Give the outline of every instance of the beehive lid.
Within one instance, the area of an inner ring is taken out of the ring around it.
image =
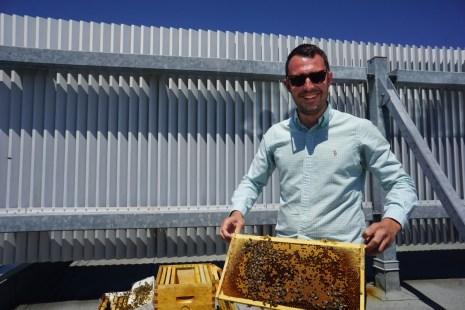
[[[326,241],[316,241],[236,234],[231,241],[217,293],[217,298],[250,305],[278,309],[313,309],[324,308],[347,309],[364,309],[364,300],[365,262],[364,245]]]

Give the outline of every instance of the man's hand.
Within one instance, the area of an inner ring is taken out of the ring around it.
[[[231,241],[232,235],[234,233],[238,233],[241,231],[245,224],[245,222],[243,218],[242,213],[238,211],[233,211],[228,218],[225,219],[222,223],[220,229],[220,235],[223,240],[228,243]]]
[[[365,239],[366,248],[365,249],[366,254],[370,256],[375,256],[381,253],[389,247],[394,241],[397,234],[401,229],[401,225],[396,221],[390,218],[383,218],[380,222],[374,223],[365,229],[361,236]]]

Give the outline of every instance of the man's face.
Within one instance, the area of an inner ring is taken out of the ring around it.
[[[310,78],[306,78],[304,84],[300,86],[293,85],[287,78],[284,82],[285,85],[295,101],[298,112],[304,117],[306,116],[318,119],[323,114],[326,109],[328,94],[328,90],[332,80],[332,72],[327,72],[325,79],[319,83],[313,83]],[[297,55],[292,57],[288,66],[288,77],[292,77],[327,70],[323,58],[319,55],[317,55],[313,58],[304,57]]]

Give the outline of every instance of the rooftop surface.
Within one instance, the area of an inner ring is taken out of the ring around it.
[[[67,309],[78,310],[97,309],[100,297],[107,292],[128,291],[133,283],[152,275],[156,275],[158,266],[165,263],[174,263],[172,258],[169,262],[158,259],[146,259],[91,261],[81,261],[69,263],[44,263],[32,264],[23,269],[0,284],[0,301],[2,309],[29,310],[44,310]],[[412,247],[398,247],[398,258],[400,265],[401,291],[387,293],[374,286],[371,259],[367,257],[367,304],[366,309],[465,309],[465,245],[460,244],[449,247],[445,246],[429,246],[410,248]],[[215,261],[208,260],[221,267],[224,262],[224,256],[218,256]],[[238,309],[260,309],[244,305],[238,305]],[[15,302],[7,305],[5,295]],[[206,262],[205,258],[198,257],[198,262]],[[193,262],[191,257],[188,262]]]

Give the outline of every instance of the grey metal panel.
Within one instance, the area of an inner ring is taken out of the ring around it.
[[[465,74],[461,72],[450,72],[420,71],[417,69],[413,70],[395,70],[391,73],[397,86],[420,86],[424,88],[459,88],[457,87],[465,88]]]

